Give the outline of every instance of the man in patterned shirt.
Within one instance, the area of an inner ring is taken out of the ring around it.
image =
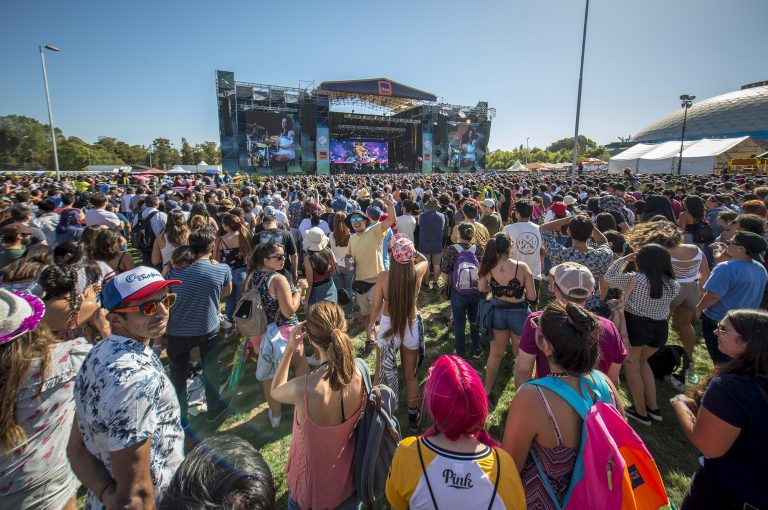
[[[169,292],[168,285],[179,285],[180,281],[166,280],[154,269],[141,266],[118,275],[104,285],[102,292],[102,304],[107,309],[112,334],[93,348],[85,360],[76,379],[74,390],[76,413],[67,451],[72,469],[85,486],[89,489],[84,509],[123,508],[155,508],[183,457],[184,432],[181,425],[179,406],[173,386],[163,370],[162,364],[149,345],[149,339],[164,336],[169,318],[168,308],[175,302],[175,295]]]
[[[559,219],[546,223],[539,228],[543,246],[552,262],[553,266],[567,262],[574,262],[586,266],[591,272],[595,279],[595,293],[586,300],[586,308],[596,313],[600,309],[599,288],[600,282],[613,259],[613,253],[605,237],[593,224],[589,217],[585,215],[578,215]],[[571,239],[571,247],[566,247],[559,244],[552,232],[567,225]],[[590,237],[594,240],[596,246],[591,246],[587,243]]]

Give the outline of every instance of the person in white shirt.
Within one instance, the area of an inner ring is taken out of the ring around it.
[[[133,217],[133,211],[131,207],[131,202],[134,196],[134,192],[132,188],[128,188],[125,192],[121,197],[121,205],[120,210],[126,217],[130,221]]]
[[[158,211],[159,199],[155,194],[149,194],[145,196],[143,209],[133,218],[132,228],[135,229],[140,218],[145,219],[154,213],[150,220],[150,225],[155,236],[159,236],[164,232],[167,220],[166,213]],[[143,264],[152,268],[151,260],[152,246],[147,250],[141,251],[142,259]]]
[[[512,242],[511,255],[512,259],[526,263],[530,269],[535,279],[540,279],[542,270],[541,259],[542,253],[542,242],[538,225],[530,221],[533,210],[533,204],[530,200],[524,199],[516,201],[514,211],[516,222],[508,225],[504,227],[503,232],[509,235]]]
[[[92,208],[85,211],[86,224],[87,226],[96,225],[105,225],[111,228],[122,229],[124,226],[123,222],[118,218],[116,214],[105,210],[107,203],[107,197],[102,193],[95,193],[90,200]]]
[[[415,231],[417,223],[416,218],[411,214],[415,207],[415,203],[411,200],[404,200],[402,204],[402,215],[397,217],[396,222],[397,233],[404,234],[411,242],[415,242]]]

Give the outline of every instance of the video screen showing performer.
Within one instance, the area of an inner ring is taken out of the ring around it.
[[[289,114],[283,114],[272,112],[249,111],[245,113],[245,126],[248,162],[249,166],[260,167],[266,167],[276,165],[291,165],[296,164],[297,144],[293,116]]]
[[[347,140],[343,141],[335,140],[331,140],[330,151],[330,157],[331,163],[342,164],[388,164],[388,142],[357,141]]]
[[[488,142],[487,134],[478,131],[477,126],[462,123],[455,126],[448,126],[448,167],[452,169],[465,168],[474,168],[478,169],[485,166],[485,147]]]

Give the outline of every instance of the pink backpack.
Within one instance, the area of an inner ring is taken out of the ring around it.
[[[602,374],[593,370],[590,374],[593,378],[582,377],[580,381],[581,394],[560,379],[547,377],[527,382],[551,390],[565,400],[584,420],[581,442],[570,485],[563,501],[558,501],[546,475],[534,451],[531,454],[540,476],[556,508],[566,510],[579,510],[597,508],[604,510],[653,510],[674,508],[669,501],[659,472],[654,460],[641,439],[622,417],[612,402],[609,388]],[[595,393],[596,401],[592,402],[587,387]]]

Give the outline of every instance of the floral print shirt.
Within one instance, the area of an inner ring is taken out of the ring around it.
[[[28,440],[7,453],[0,453],[0,498],[47,483],[52,472],[56,472],[61,465],[68,465],[66,451],[75,410],[72,387],[75,377],[91,347],[83,337],[49,346],[50,356],[45,380],[41,381],[41,360],[33,361],[28,371],[27,378],[21,385],[17,394],[16,421],[24,429]],[[69,472],[70,476],[76,485],[74,473]]]
[[[112,473],[109,454],[133,446],[151,438],[150,468],[157,503],[183,458],[184,433],[180,421],[180,411],[175,391],[159,359],[150,347],[130,338],[115,335],[111,335],[95,346],[85,360],[75,383],[75,402],[79,428],[86,448],[104,464],[108,471]],[[104,509],[96,495],[89,491],[85,509]]]

